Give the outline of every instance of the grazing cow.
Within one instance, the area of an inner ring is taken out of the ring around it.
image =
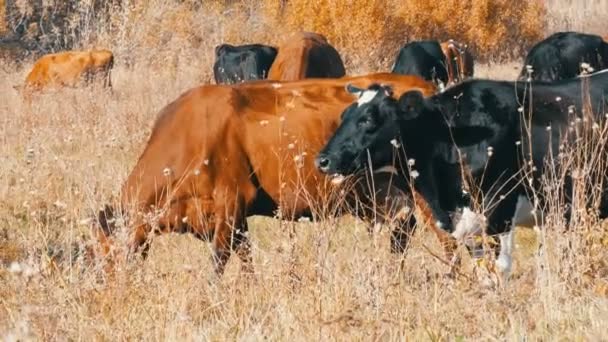
[[[544,162],[557,159],[561,144],[567,143],[568,126],[587,121],[578,119],[592,106],[593,113],[604,113],[603,106],[607,104],[608,86],[608,70],[588,76],[551,83],[533,82],[531,89],[524,83],[483,80],[468,80],[428,99],[415,90],[395,97],[387,86],[374,85],[365,90],[359,90],[360,97],[367,100],[352,105],[345,110],[341,124],[314,162],[321,171],[328,174],[349,174],[365,168],[369,159],[375,167],[392,164],[393,158],[410,158],[406,166],[400,168],[400,174],[410,174],[414,187],[424,198],[432,211],[437,225],[458,239],[480,230],[482,224],[468,206],[467,199],[462,193],[461,160],[470,172],[475,185],[483,195],[483,208],[491,208],[487,214],[487,234],[499,235],[501,245],[496,265],[504,278],[511,270],[512,228],[524,217],[518,208],[526,201],[530,176],[533,188],[538,193]],[[589,88],[589,95],[584,102],[581,98],[583,85]],[[608,214],[605,198],[600,207],[601,216]],[[450,213],[457,213],[461,218],[454,226]],[[527,164],[532,175],[521,170]],[[397,150],[392,147],[396,142],[404,148]],[[523,109],[533,107],[533,116]],[[525,131],[523,127],[530,127],[530,135]],[[603,118],[603,114],[596,114],[596,119]]]
[[[98,78],[103,80],[103,85],[111,88],[111,72],[114,62],[114,57],[111,51],[107,50],[93,50],[91,51],[70,51],[45,55],[36,61],[31,71],[27,76],[23,89],[29,92],[42,90],[48,88],[67,86],[74,87],[84,84],[89,84]],[[14,87],[19,91],[22,87]]]
[[[268,75],[269,70],[277,55],[277,50],[275,47],[258,44],[235,46],[226,44],[216,46],[215,51],[216,60],[213,67],[214,77],[217,84],[231,84],[253,80],[265,79]]]
[[[529,76],[533,80],[549,82],[576,77],[582,70],[581,64],[586,63],[596,71],[608,68],[608,44],[600,36],[573,32],[557,32],[533,46],[527,56],[519,77],[520,80],[527,80]]]
[[[253,215],[279,216],[286,219],[296,219],[302,216],[311,216],[311,204],[322,203],[334,193],[313,165],[314,157],[339,124],[341,111],[353,101],[344,88],[347,83],[365,86],[378,82],[391,85],[398,94],[415,88],[427,96],[435,92],[434,85],[414,76],[404,76],[385,73],[341,79],[319,79],[294,82],[275,82],[263,81],[227,86],[208,85],[189,90],[164,108],[159,114],[145,149],[121,189],[120,202],[122,208],[134,207],[136,215],[131,217],[130,225],[133,229],[130,242],[130,250],[136,250],[143,245],[145,250],[148,235],[152,230],[159,231],[192,232],[198,237],[212,239],[216,272],[221,274],[232,250],[239,245],[244,266],[249,265],[246,217]],[[113,209],[107,206],[99,215],[101,245],[108,247],[111,242]],[[394,243],[405,243],[405,236],[401,230],[393,234]],[[387,195],[399,194],[389,189],[382,192]],[[380,177],[392,176],[389,170]],[[412,227],[414,221],[404,223]]]
[[[448,85],[450,85],[461,82],[474,76],[474,58],[466,44],[462,44],[452,39],[441,43],[441,48],[445,57],[445,62],[447,66],[448,78]]]
[[[268,79],[275,80],[293,81],[308,78],[337,78],[345,76],[345,68],[339,53],[334,47],[330,45],[325,37],[319,34],[308,32],[300,32],[289,38],[284,44],[279,47],[279,52],[275,61],[270,69]]]
[[[392,73],[415,75],[438,84],[442,87],[448,84],[448,70],[446,67],[446,58],[438,41],[428,41],[416,41],[407,43],[401,48],[397,56],[396,60],[392,69]]]

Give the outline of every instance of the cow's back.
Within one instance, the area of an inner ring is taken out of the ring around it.
[[[437,79],[441,81],[445,84],[448,80],[448,71],[446,67],[445,56],[438,41],[416,41],[405,44],[400,50],[396,58],[392,71],[393,73],[418,76],[428,81],[433,81]]]
[[[26,84],[35,88],[45,87],[52,85],[74,85],[87,64],[91,63],[91,58],[88,53],[78,52],[65,52],[46,55],[37,60],[26,79]]]
[[[91,51],[72,51],[50,54],[43,56],[37,60],[26,78],[25,83],[26,88],[33,90],[40,90],[47,87],[51,87],[68,86],[72,87],[76,86],[82,82],[89,81],[96,73],[103,72],[105,77],[109,80],[109,72],[113,66],[114,60],[112,52],[108,50],[95,50]]]
[[[253,44],[238,46],[234,46],[227,44],[223,44],[216,47],[216,60],[213,67],[214,77],[217,84],[228,84],[261,79],[266,78],[269,70],[277,55],[277,49],[271,46],[259,44]]]
[[[158,116],[145,149],[123,187],[122,203],[134,203],[139,207],[157,204],[173,185],[180,183],[181,187],[173,196],[187,202],[194,197],[210,206],[220,198],[212,195],[222,189],[241,193],[247,206],[254,206],[262,191],[274,205],[263,208],[274,208],[280,203],[285,215],[297,216],[310,209],[310,203],[327,197],[328,186],[313,164],[314,157],[337,127],[342,111],[355,99],[344,90],[347,82],[362,87],[375,83],[391,84],[397,94],[417,88],[429,96],[436,88],[416,77],[384,74],[338,79],[313,79],[294,82],[261,81],[230,86],[204,86],[190,90],[162,110]],[[175,210],[185,210],[177,204]],[[273,215],[264,210],[263,214]],[[210,207],[207,212],[214,212]]]
[[[327,42],[326,38],[319,34],[307,32],[300,32],[293,36],[279,47],[277,57],[270,69],[268,79],[289,81],[298,80],[306,78],[338,78],[345,76],[345,70],[343,62],[337,50]]]
[[[608,45],[600,36],[575,32],[557,32],[533,46],[526,57],[524,66],[520,74],[520,79],[524,79],[528,72],[529,66],[533,70],[531,79],[535,80],[546,81],[553,81],[575,77],[581,73],[581,63],[587,63],[596,71],[608,67]]]

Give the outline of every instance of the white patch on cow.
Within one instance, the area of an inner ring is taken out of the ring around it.
[[[389,165],[387,165],[374,170],[373,173],[377,174],[380,173],[390,173],[396,175],[398,174],[398,170],[393,166]]]
[[[484,220],[483,215],[475,213],[468,207],[464,207],[460,219],[456,225],[454,231],[451,235],[458,240],[462,240],[467,237],[476,235],[480,234],[483,230]]]
[[[438,80],[438,86],[439,90],[441,93],[445,91],[446,89],[446,87],[444,83],[440,80]]]
[[[277,89],[282,87],[283,86],[279,83],[273,83],[271,84],[272,88]]]
[[[496,261],[496,266],[498,269],[499,273],[502,278],[503,282],[507,280],[510,275],[512,268],[512,258],[514,239],[514,227],[512,227],[509,232],[505,233],[499,235],[500,243],[500,250],[499,255]]]
[[[392,146],[396,148],[400,148],[401,146],[398,140],[396,139],[392,139],[390,142]]]
[[[367,91],[363,91],[357,101],[358,106],[371,102],[375,97],[378,93],[378,91],[374,90],[365,90]]]

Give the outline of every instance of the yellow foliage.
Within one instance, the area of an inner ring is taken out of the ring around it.
[[[333,43],[342,49],[358,55],[368,55],[376,51],[382,51],[382,56],[389,52],[390,56],[407,41],[417,39],[435,39],[443,41],[452,38],[468,43],[480,59],[503,59],[513,57],[528,49],[532,44],[543,37],[546,26],[546,10],[543,2],[539,0],[417,0],[387,1],[371,0],[364,3],[351,0],[288,0],[282,10],[277,0],[262,0],[262,8],[275,27],[290,31],[305,30],[322,33]]]
[[[438,1],[416,0],[404,0],[397,14],[407,24],[409,37],[424,38],[430,38],[444,40],[451,38],[465,42],[470,45],[480,58],[509,58],[526,50],[534,43],[543,37],[546,25],[546,10],[543,2],[536,0],[446,0]]]
[[[3,34],[7,32],[8,26],[6,19],[6,5],[5,0],[0,0],[0,34]]]

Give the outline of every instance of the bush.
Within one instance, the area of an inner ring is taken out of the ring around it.
[[[520,56],[532,44],[542,38],[546,28],[546,11],[544,3],[538,0],[371,0],[366,2],[346,0],[154,0],[144,2],[132,0],[114,0],[101,7],[96,0],[91,5],[84,1],[67,6],[47,5],[35,6],[24,12],[16,6],[11,6],[4,19],[24,16],[24,21],[36,26],[46,17],[44,13],[54,13],[55,20],[49,23],[53,28],[66,27],[60,30],[33,27],[31,32],[49,37],[36,37],[36,41],[48,41],[54,47],[73,48],[105,45],[124,55],[135,56],[139,50],[141,57],[149,58],[151,50],[166,55],[174,47],[182,50],[189,47],[209,49],[222,42],[238,43],[258,42],[276,45],[293,32],[301,30],[317,32],[324,35],[339,49],[352,73],[386,69],[393,61],[398,49],[408,41],[416,39],[430,39],[445,40],[452,38],[469,44],[480,61],[509,59]]]

